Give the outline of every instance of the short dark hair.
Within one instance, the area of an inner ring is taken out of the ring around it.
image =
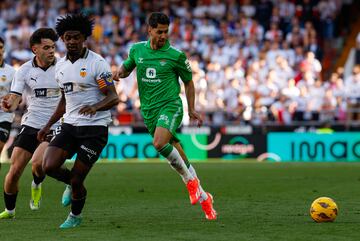
[[[170,24],[170,20],[169,18],[166,14],[159,12],[154,12],[150,14],[147,21],[148,25],[152,27],[152,28],[156,28],[158,24],[168,25]]]
[[[2,43],[4,45],[5,44],[5,40],[1,37],[0,38],[0,43]]]
[[[67,15],[59,17],[56,22],[56,28],[55,26],[56,31],[59,36],[63,36],[66,31],[80,31],[85,37],[86,38],[90,36],[91,36],[94,24],[94,20],[83,14],[67,14]]]
[[[58,36],[54,30],[55,29],[49,28],[38,28],[31,36],[29,42],[31,47],[36,44],[40,44],[42,39],[50,39],[55,42],[58,40]]]

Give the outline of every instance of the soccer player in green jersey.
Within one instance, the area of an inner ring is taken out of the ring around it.
[[[114,75],[114,79],[126,78],[136,67],[138,87],[141,105],[141,112],[146,126],[148,130],[153,137],[153,144],[157,151],[168,160],[172,168],[177,171],[182,178],[188,189],[191,204],[200,203],[207,219],[212,220],[216,219],[216,212],[213,207],[213,199],[211,195],[203,190],[197,177],[195,170],[190,164],[180,144],[176,131],[182,121],[183,113],[182,102],[179,95],[180,91],[179,77],[184,82],[190,120],[197,121],[198,126],[202,126],[202,118],[196,111],[194,106],[195,98],[195,91],[194,84],[192,80],[192,71],[188,60],[183,52],[171,46],[168,40],[168,35],[170,20],[166,14],[155,12],[150,14],[148,21],[148,26],[149,40],[137,43],[131,47],[128,58]]]

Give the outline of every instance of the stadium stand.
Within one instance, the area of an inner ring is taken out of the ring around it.
[[[182,1],[178,0],[166,1],[127,1],[113,0],[109,1],[91,0],[78,1],[74,0],[61,1],[57,0],[32,1],[24,0],[18,1],[4,0],[0,2],[0,35],[6,37],[6,61],[16,67],[31,58],[32,54],[28,46],[28,37],[36,28],[44,26],[54,27],[56,18],[67,13],[80,12],[94,16],[95,26],[92,38],[87,43],[90,48],[105,57],[115,71],[126,57],[130,46],[135,42],[147,39],[145,19],[148,13],[154,11],[163,11],[171,16],[171,41],[177,48],[185,50],[191,60],[193,71],[193,78],[197,87],[197,108],[202,111],[206,124],[219,125],[226,123],[250,123],[254,125],[269,123],[288,125],[304,122],[334,122],[347,124],[359,122],[360,78],[359,66],[355,66],[351,75],[345,78],[341,68],[332,69],[334,60],[341,49],[354,19],[344,17],[355,16],[360,4],[356,1],[315,0],[257,0],[226,1],[214,0]],[[117,84],[117,90],[122,101],[113,112],[114,125],[140,124],[139,99],[136,90],[135,76],[131,76]],[[65,49],[62,42],[58,40],[57,47],[58,55],[63,57]],[[359,54],[359,39],[357,45],[357,57]],[[184,123],[188,123],[185,114]]]

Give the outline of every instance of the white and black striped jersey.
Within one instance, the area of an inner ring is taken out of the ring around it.
[[[45,70],[37,66],[35,58],[23,64],[18,70],[11,85],[11,93],[22,95],[26,90],[27,104],[27,112],[23,115],[21,124],[40,129],[46,124],[54,112],[61,97],[61,91],[55,79],[55,62]],[[59,124],[59,122],[52,126],[52,129],[56,128]]]
[[[10,87],[16,71],[13,67],[7,64],[3,63],[0,67],[0,99],[1,99],[10,92]],[[1,109],[0,110],[0,122],[12,122],[14,117],[14,114],[5,112]]]
[[[90,50],[86,49],[82,57],[77,60],[73,63],[65,56],[56,64],[56,79],[63,90],[65,94],[66,102],[66,112],[63,117],[63,122],[76,126],[96,126],[94,125],[107,126],[111,121],[111,115],[109,110],[105,111],[98,111],[94,116],[85,116],[78,113],[81,108],[86,105],[92,105],[99,102],[105,98],[100,89],[98,81],[100,80],[111,77],[111,70],[109,64],[101,56]]]

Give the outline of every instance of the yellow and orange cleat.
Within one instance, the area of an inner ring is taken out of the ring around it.
[[[207,193],[208,197],[205,201],[203,201],[200,203],[205,214],[206,219],[211,220],[216,220],[217,216],[217,213],[213,207],[213,198],[211,194],[209,193]]]
[[[186,185],[186,186],[188,190],[191,204],[194,205],[198,202],[200,198],[199,183],[197,178],[188,181]]]

